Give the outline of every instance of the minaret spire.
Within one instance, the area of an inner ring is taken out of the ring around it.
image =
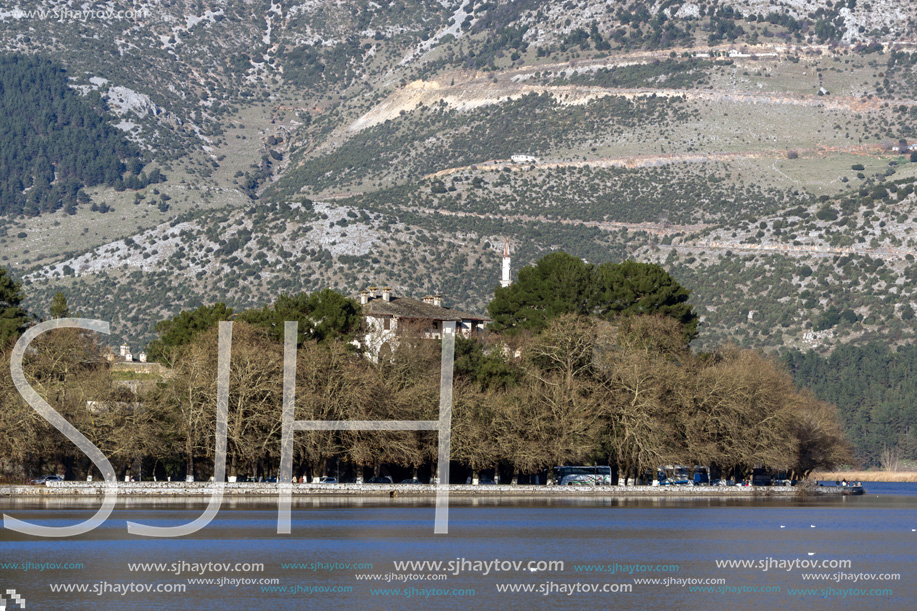
[[[502,264],[502,272],[501,287],[508,287],[511,283],[511,261],[509,243],[507,238],[505,242]]]

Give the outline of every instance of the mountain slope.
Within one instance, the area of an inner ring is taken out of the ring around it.
[[[135,4],[136,13],[64,18],[4,10],[0,42],[7,51],[45,55],[65,64],[74,91],[107,104],[112,123],[139,146],[149,167],[161,169],[168,180],[133,191],[87,188],[92,201],[112,209],[104,215],[79,205],[75,213],[3,218],[0,261],[27,279],[31,307],[44,313],[54,292],[64,290],[80,312],[114,321],[115,341],[148,342],[155,321],[201,303],[225,299],[237,307],[266,303],[279,293],[330,287],[352,294],[370,284],[388,284],[407,295],[441,291],[453,305],[481,311],[493,293],[503,240],[511,240],[516,268],[560,248],[595,262],[635,258],[662,262],[688,288],[704,318],[698,346],[724,341],[775,348],[790,345],[830,350],[835,344],[876,338],[899,343],[910,339],[914,168],[898,140],[917,140],[917,51],[913,36],[917,7],[881,0],[870,3],[737,0],[714,2],[398,1],[384,4],[325,0],[289,3],[179,0]]]

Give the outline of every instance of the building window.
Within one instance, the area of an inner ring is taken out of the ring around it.
[[[383,326],[384,330],[390,330],[391,318],[385,318],[384,321]]]

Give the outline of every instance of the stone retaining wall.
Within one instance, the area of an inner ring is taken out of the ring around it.
[[[725,497],[793,496],[801,491],[796,487],[686,486],[577,486],[485,485],[481,486],[463,485],[449,485],[449,494],[460,496],[623,496],[696,497],[700,496]],[[391,484],[292,484],[293,495],[390,495],[395,492],[399,495],[423,496],[436,494],[436,485]],[[117,488],[118,495],[141,496],[203,496],[211,494],[213,484],[209,482],[119,482]],[[0,495],[17,497],[70,495],[74,496],[99,495],[104,494],[104,484],[99,482],[71,482],[67,481],[31,486],[0,486]],[[279,483],[224,483],[224,496],[269,496],[279,494]],[[817,492],[827,492],[834,488],[823,488]]]

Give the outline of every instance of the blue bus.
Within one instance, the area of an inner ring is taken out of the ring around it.
[[[611,485],[611,468],[608,466],[556,466],[553,471],[554,481],[555,485]]]

